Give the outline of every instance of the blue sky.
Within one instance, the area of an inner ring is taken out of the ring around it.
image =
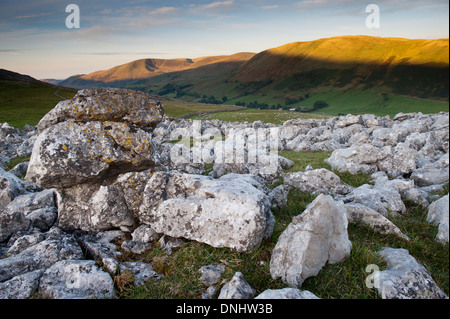
[[[142,0],[123,1],[113,0],[67,0],[0,0],[0,67],[39,78],[53,78],[62,79],[75,74],[87,73],[108,68],[142,58],[193,58],[202,56],[230,54],[241,52],[257,52],[295,41],[308,41],[322,38],[345,35],[368,35],[386,37],[425,38],[449,38],[449,2],[440,0],[332,0],[231,0],[207,1],[193,0],[189,1],[169,0],[164,1]],[[70,2],[80,7],[80,29],[67,29],[65,22],[67,15],[65,8]],[[381,28],[367,28],[365,22],[367,15],[366,6],[372,3],[380,7]]]

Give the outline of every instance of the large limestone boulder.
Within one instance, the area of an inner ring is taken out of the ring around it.
[[[146,94],[139,92],[120,89],[89,89],[79,91],[71,101],[64,101],[60,103],[45,116],[38,125],[40,133],[35,142],[27,173],[26,179],[44,188],[65,188],[82,183],[101,181],[124,172],[139,171],[154,166],[158,160],[155,150],[155,145],[151,137],[151,130],[161,121],[163,114],[162,104],[154,101]]]
[[[293,218],[292,222],[280,236],[278,241],[273,251],[270,266],[270,271],[272,278],[280,278],[291,287],[300,287],[307,277],[316,276],[326,263],[336,263],[345,259],[351,252],[352,245],[348,238],[347,227],[348,225],[346,209],[342,201],[334,201],[331,196],[321,194],[309,205],[303,213]]]
[[[170,173],[154,173],[146,185],[138,218],[141,222],[149,225],[157,232],[173,237],[180,237],[205,243],[215,247],[228,247],[236,251],[249,251],[258,247],[263,239],[271,236],[274,223],[274,219],[270,209],[271,205],[267,190],[261,178],[251,175],[228,174],[217,180],[206,176],[185,174],[177,172]]]
[[[121,173],[132,171],[138,171],[155,165],[154,152],[154,146],[151,139],[151,134],[139,128],[134,127],[126,123],[105,121],[101,122],[96,121],[91,122],[66,121],[54,125],[42,132],[36,140],[27,173],[26,179],[44,188],[65,188],[82,183],[93,182],[98,182]]]
[[[60,122],[71,120],[82,121],[105,121],[122,122],[136,125],[142,127],[154,127],[162,120],[164,113],[161,103],[152,99],[149,95],[142,92],[124,89],[110,88],[94,88],[81,90],[70,100],[62,101],[53,109],[43,117],[36,127],[41,131]]]

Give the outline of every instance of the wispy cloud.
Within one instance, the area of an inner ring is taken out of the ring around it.
[[[48,16],[52,14],[53,13],[47,12],[43,12],[45,13],[39,13],[35,14],[25,15],[16,16],[12,18],[14,20],[27,19],[39,17]]]
[[[127,55],[125,56],[132,55],[140,55],[144,56],[161,55],[166,55],[171,53],[159,52],[138,52],[128,51],[124,51],[122,52],[77,52],[74,54],[83,55],[87,55],[104,56],[108,56]]]
[[[232,0],[227,0],[229,1],[225,1],[219,2],[221,1],[211,3],[206,5],[201,6],[202,9],[212,9],[220,7],[229,7],[233,5],[234,3],[234,1]]]
[[[156,9],[152,11],[151,10],[151,14],[155,15],[160,14],[165,14],[172,13],[178,10],[174,7],[162,7],[157,9]]]
[[[279,8],[279,5],[268,5],[260,7],[264,10],[271,10]]]

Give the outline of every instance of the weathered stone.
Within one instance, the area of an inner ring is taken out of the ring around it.
[[[409,241],[409,237],[402,233],[400,229],[385,217],[384,216],[368,207],[361,204],[350,203],[345,205],[347,209],[347,217],[349,222],[354,223],[361,223],[368,226],[376,232],[383,234],[391,234],[399,237]]]
[[[434,202],[429,206],[427,218],[427,222],[433,223],[435,225],[439,226],[438,235],[437,233],[436,239],[438,242],[447,243],[448,245],[449,239],[449,195],[447,195]]]
[[[160,246],[168,255],[172,255],[173,252],[184,245],[187,241],[182,238],[175,238],[165,235],[163,235],[158,241]]]
[[[429,198],[428,193],[424,191],[419,188],[414,187],[407,190],[403,193],[402,198],[404,200],[410,201],[416,204],[420,205],[424,208],[428,208],[429,204]]]
[[[109,259],[107,258],[115,259],[121,256],[121,254],[118,250],[118,248],[112,241],[117,238],[122,238],[126,235],[122,231],[116,230],[114,231],[108,231],[85,235],[80,237],[79,241],[83,248],[86,252],[87,257],[95,260],[99,260],[103,261]]]
[[[332,168],[342,172],[348,171],[352,174],[363,173],[369,174],[374,172],[378,169],[376,164],[391,155],[386,149],[376,147],[370,144],[357,144],[347,148],[334,150],[330,158],[326,159],[325,161],[330,164]]]
[[[114,122],[87,122],[67,121],[53,125],[41,133],[36,140],[27,173],[26,179],[44,188],[66,188],[83,183],[92,182],[99,182],[107,178],[123,173],[133,171],[139,171],[156,165],[154,155],[154,145],[151,139],[151,134],[142,129],[133,127],[126,123]]]
[[[126,251],[131,252],[134,254],[141,254],[145,252],[147,250],[153,247],[153,243],[146,243],[138,241],[127,240],[122,242],[121,248]]]
[[[144,225],[141,225],[133,231],[132,236],[133,241],[141,242],[145,243],[149,243],[159,239],[160,235],[148,225],[142,224]]]
[[[202,266],[199,270],[199,272],[201,276],[200,280],[204,285],[209,286],[213,285],[219,282],[221,278],[222,273],[225,271],[225,265],[221,264],[210,264],[212,265]]]
[[[377,274],[378,278],[375,279],[376,288],[383,299],[443,299],[448,297],[437,285],[431,276],[427,271],[407,250],[403,249],[384,248],[378,253],[387,263],[387,268]]]
[[[444,184],[449,184],[449,167],[445,168],[421,168],[416,170],[412,173],[410,178],[414,181],[417,186],[426,186]]]
[[[206,243],[214,247],[228,247],[238,251],[247,251],[257,248],[263,239],[271,235],[274,221],[266,188],[260,179],[252,175],[229,174],[217,179],[204,176],[183,174],[174,172],[169,174],[157,173],[152,176],[146,187],[139,217],[140,221],[151,226],[157,233],[163,233],[172,237],[181,237]]]
[[[0,299],[27,299],[31,297],[37,290],[39,285],[39,281],[41,277],[45,270],[41,269],[42,270],[38,270],[19,275],[3,283],[0,283]]]
[[[334,201],[331,196],[321,194],[309,205],[303,213],[295,217],[292,222],[280,236],[278,241],[273,251],[270,266],[270,272],[273,279],[281,277],[284,282],[293,287],[300,287],[306,278],[317,275],[322,267],[327,263],[336,263],[342,261],[350,254],[352,245],[348,238],[347,227],[348,224],[346,208],[342,202]]]
[[[0,259],[0,283],[19,275],[32,271],[49,267],[60,260],[73,259],[83,259],[84,257],[80,247],[75,240],[73,236],[62,236],[55,238],[48,238],[22,251],[18,254],[4,259]]]
[[[40,283],[38,292],[45,297],[53,299],[91,299],[112,298],[116,297],[115,293],[113,281],[110,275],[99,268],[93,260],[64,260],[56,263],[47,269],[42,276]]]
[[[249,299],[253,298],[256,293],[255,289],[252,288],[245,279],[241,272],[236,272],[231,281],[227,283],[223,286],[219,295],[217,299]]]
[[[37,126],[38,130],[42,132],[45,129],[60,122],[69,120],[86,121],[107,121],[131,123],[141,127],[155,126],[161,121],[164,114],[161,103],[154,100],[147,94],[142,92],[123,89],[111,88],[92,88],[78,91],[72,100],[62,101],[53,109],[43,117]]]
[[[6,210],[18,212],[23,212],[26,216],[33,211],[40,209],[55,208],[56,204],[55,200],[56,194],[54,189],[47,189],[40,192],[26,194],[17,197],[10,203],[6,206]]]
[[[301,290],[294,288],[284,288],[282,289],[275,289],[273,290],[269,289],[262,292],[262,293],[255,297],[255,299],[321,299],[309,291],[305,290]]]
[[[29,247],[30,247],[46,239],[44,234],[42,233],[32,233],[34,234],[25,235],[20,237],[16,239],[12,245],[8,248],[7,255],[8,257],[19,254],[21,252]]]
[[[30,221],[26,219],[24,214],[21,212],[12,212],[0,210],[0,242],[3,242],[9,239],[10,236],[19,231],[28,229],[30,225]]]
[[[41,231],[45,232],[49,230],[54,224],[56,222],[57,216],[57,212],[56,208],[52,208],[50,207],[48,208],[43,208],[35,210],[30,213],[26,215],[26,220],[27,219],[31,222],[31,226],[40,230]]]
[[[120,264],[120,270],[122,274],[125,271],[130,271],[133,276],[134,280],[134,286],[138,287],[143,285],[147,281],[154,279],[159,279],[163,277],[163,275],[157,273],[153,270],[152,265],[144,262],[125,262]]]
[[[388,176],[395,177],[406,175],[410,173],[417,168],[418,152],[415,150],[408,147],[403,143],[398,143],[392,150],[392,155],[378,162],[377,166],[379,170],[387,172]]]
[[[123,191],[119,184],[113,184],[108,186],[104,186],[96,184],[81,184],[60,191],[58,198],[58,208],[59,226],[64,229],[71,230],[79,229],[92,232],[104,231],[123,226],[132,226],[134,223],[134,217],[125,201]]]
[[[308,171],[282,174],[283,179],[285,184],[300,190],[301,192],[310,193],[316,195],[321,194],[346,194],[352,191],[352,187],[343,182],[336,174],[326,169],[317,169]]]
[[[397,190],[391,187],[376,187],[366,184],[354,189],[350,194],[343,197],[342,200],[346,203],[352,202],[362,204],[372,209],[386,217],[390,215],[397,215],[406,212],[406,208]]]
[[[17,197],[26,193],[24,182],[15,175],[5,171],[0,167],[0,209],[4,209],[7,205]]]
[[[291,188],[289,185],[280,185],[270,191],[268,195],[273,209],[281,208],[286,206],[287,204],[287,199],[289,192]]]

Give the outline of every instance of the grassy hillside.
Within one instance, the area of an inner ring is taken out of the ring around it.
[[[186,58],[184,59],[143,59],[130,62],[107,70],[99,71],[84,75],[75,75],[61,82],[61,85],[77,87],[106,86],[123,86],[131,82],[138,80],[146,79],[163,74],[173,72],[188,70],[210,65],[216,64],[216,68],[220,68],[221,65],[226,65],[227,63],[236,64],[236,67],[254,56],[254,53],[238,53],[228,56],[212,56],[193,59]]]
[[[14,127],[21,128],[26,124],[32,125],[36,125],[43,116],[54,107],[59,101],[63,100],[60,96],[70,99],[75,95],[76,90],[58,87],[49,84],[37,83],[28,83],[8,81],[0,81],[0,123],[7,122]]]

